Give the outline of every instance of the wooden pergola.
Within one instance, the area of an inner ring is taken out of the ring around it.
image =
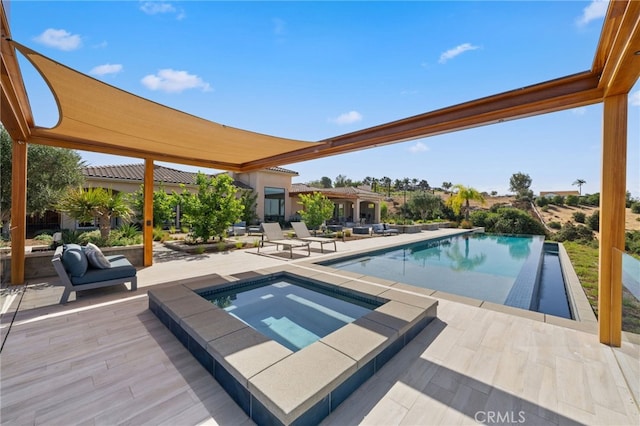
[[[152,265],[152,208],[153,162],[157,160],[204,167],[240,171],[248,171],[319,158],[521,118],[599,103],[603,103],[603,121],[600,210],[599,319],[599,336],[602,343],[617,346],[621,344],[622,294],[622,263],[616,252],[624,251],[628,95],[640,75],[640,1],[612,0],[609,5],[591,69],[567,76],[315,142],[298,141],[259,134],[214,123],[152,102],[93,79],[56,62],[12,40],[4,1],[1,10],[1,109],[0,119],[13,140],[11,232],[12,246],[12,284],[24,283],[24,255],[26,220],[26,178],[27,144],[33,143],[140,158],[145,160],[145,196],[144,221],[144,265]],[[47,129],[35,125],[16,55],[18,51],[25,56],[41,74],[52,90],[60,112],[60,121],[53,129]]]

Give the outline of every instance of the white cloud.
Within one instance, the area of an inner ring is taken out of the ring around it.
[[[212,90],[211,86],[196,75],[192,75],[185,71],[178,71],[171,69],[162,69],[155,75],[146,75],[141,81],[143,85],[151,90],[160,90],[169,93],[179,93],[188,89],[200,89],[204,92]]]
[[[633,106],[640,106],[640,90],[637,91],[629,94],[629,104]]]
[[[165,13],[172,13],[177,12],[175,8],[171,3],[151,1],[142,1],[140,5],[140,10],[147,14],[151,15]]]
[[[577,116],[581,116],[585,115],[587,111],[586,107],[577,107],[579,108],[574,108],[570,110],[572,114],[576,115]]]
[[[89,73],[93,75],[98,75],[100,76],[110,74],[116,74],[121,72],[124,67],[120,64],[105,64],[94,67]]]
[[[609,0],[593,0],[590,4],[583,9],[583,13],[576,21],[577,25],[582,26],[586,25],[593,20],[597,19],[602,18],[606,15],[607,7],[608,9]]]
[[[140,1],[140,10],[149,15],[163,14],[168,13],[175,13],[178,20],[183,19],[186,15],[183,9],[177,9],[170,3],[162,1]]]
[[[409,147],[409,152],[414,153],[425,152],[429,150],[429,147],[422,142],[418,141],[413,145]]]
[[[464,43],[446,51],[441,54],[438,63],[444,63],[453,58],[467,51],[479,49],[479,46],[475,46],[469,43]]]
[[[359,112],[355,111],[349,111],[351,112],[344,113],[337,117],[329,120],[331,122],[341,125],[350,124],[361,121],[363,117]]]
[[[62,29],[53,29],[51,28],[46,30],[40,35],[34,38],[34,40],[42,44],[65,51],[70,51],[79,48],[82,44],[81,37],[78,35],[74,35]]]

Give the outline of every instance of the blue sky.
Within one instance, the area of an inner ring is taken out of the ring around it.
[[[215,122],[268,134],[311,142],[590,69],[607,5],[601,1],[403,2],[236,2],[116,1],[108,2],[11,0],[9,16],[13,39],[70,67],[132,93]],[[306,182],[341,174],[357,181],[367,176],[426,179],[433,187],[448,181],[506,195],[511,175],[520,171],[531,175],[533,192],[578,189],[571,184],[577,179],[587,180],[582,193],[599,192],[602,106],[596,105],[305,162],[281,165],[301,174],[293,182]],[[635,197],[640,197],[640,82],[630,93],[629,108],[627,187]],[[37,125],[54,126],[59,116],[47,87],[25,60],[21,65]],[[90,165],[136,163],[142,160],[79,152]],[[194,171],[199,168],[170,164],[173,168]]]

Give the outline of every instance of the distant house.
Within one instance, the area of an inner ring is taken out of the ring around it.
[[[292,199],[292,205],[298,205],[297,211],[302,208],[299,204],[299,195],[319,192],[323,194],[334,203],[334,212],[333,217],[330,222],[340,224],[351,222],[354,223],[378,223],[381,219],[381,204],[383,196],[366,188],[358,187],[318,188],[312,187],[302,184],[292,184],[290,192]]]
[[[565,197],[571,195],[579,196],[580,195],[579,191],[575,190],[570,190],[572,191],[540,191],[540,197],[552,198],[559,195],[560,196]]]

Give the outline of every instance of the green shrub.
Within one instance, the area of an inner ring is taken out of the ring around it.
[[[560,195],[557,195],[552,198],[551,203],[557,206],[563,206],[565,203],[565,199],[564,197]]]
[[[576,195],[568,195],[565,201],[568,206],[574,206],[574,207],[579,205],[580,198]]]
[[[593,241],[594,237],[593,231],[587,227],[583,225],[575,225],[569,221],[563,225],[560,231],[556,232],[553,236],[553,239],[560,242],[569,241],[578,241],[587,243]]]
[[[44,233],[34,237],[34,240],[40,241],[44,243],[45,244],[50,244],[53,242],[53,238],[51,235]]]
[[[465,219],[463,219],[460,224],[460,227],[464,229],[471,229],[473,226],[471,222]]]
[[[257,247],[256,248],[260,246],[260,240],[258,239],[254,239],[253,242],[253,247]]]
[[[583,212],[574,212],[572,216],[575,221],[575,222],[584,224],[586,219],[586,214]]]
[[[549,210],[549,205],[543,205],[545,206],[541,207],[541,211],[546,212],[550,211]]]
[[[99,247],[104,247],[108,246],[107,239],[103,238],[102,237],[99,230],[95,230],[89,231],[83,233],[79,236],[78,243],[84,245],[89,244],[87,243],[92,243]]]
[[[133,239],[137,237],[137,236],[141,234],[141,232],[136,225],[130,224],[122,224],[117,230],[113,231],[113,232],[118,234],[120,237]]]
[[[153,240],[156,241],[163,242],[167,240],[169,236],[169,232],[165,231],[160,227],[155,227],[153,230]]]
[[[562,228],[561,222],[553,221],[548,223],[548,227],[552,229],[558,229],[558,230]]]
[[[486,210],[477,210],[470,213],[470,220],[472,224],[478,227],[486,227],[487,218],[491,215],[491,214],[493,214]]]
[[[503,208],[498,211],[495,223],[490,230],[484,229],[490,232],[509,234],[543,235],[546,234],[544,226],[525,211],[514,208]],[[490,224],[493,220],[492,217],[491,220],[487,220]]]
[[[640,231],[635,230],[633,231],[629,231],[625,233],[625,251],[630,254],[637,255],[635,256],[640,256]]]
[[[236,241],[235,244],[235,248],[238,249],[242,249],[244,247],[244,243],[241,241]]]
[[[64,229],[63,231],[62,229],[62,240],[64,244],[80,244],[80,236],[81,236],[83,232],[75,230]]]
[[[345,237],[351,237],[351,230],[349,229],[345,230],[344,233]]]
[[[591,230],[595,231],[599,231],[599,220],[600,222],[599,210],[596,210],[596,211],[586,219],[586,224]]]
[[[203,254],[205,251],[205,246],[203,245],[198,245],[194,250],[195,253],[198,254]]]
[[[226,250],[227,249],[226,242],[223,240],[216,243],[216,245],[217,251],[221,252]]]
[[[640,202],[636,202],[631,205],[631,212],[635,214],[640,214]]]
[[[546,197],[538,197],[536,200],[536,205],[540,207],[544,207],[548,205],[549,203],[549,199]]]
[[[589,195],[581,196],[580,199],[580,204],[584,205],[593,206],[599,206],[600,199],[600,195],[601,194],[598,193]]]

